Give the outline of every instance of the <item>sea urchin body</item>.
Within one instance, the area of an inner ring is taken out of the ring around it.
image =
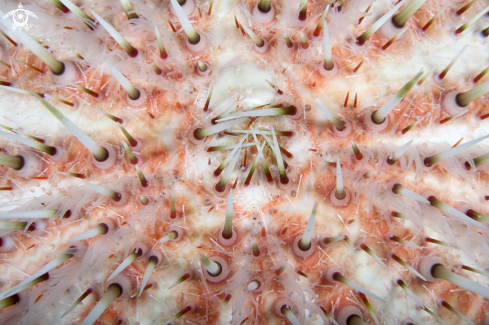
[[[489,9],[481,1],[387,0],[77,0],[31,1],[22,5],[10,0],[0,5],[0,112],[0,172],[0,324],[8,324],[396,324],[489,324],[489,288],[488,123]]]

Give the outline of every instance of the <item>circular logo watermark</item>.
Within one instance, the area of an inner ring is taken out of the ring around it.
[[[34,18],[38,18],[34,13],[28,10],[24,9],[22,3],[19,3],[18,8],[9,12],[1,18],[4,19],[10,17],[12,17],[13,21],[12,30],[15,31],[17,27],[20,30],[24,29],[24,30],[28,31],[31,26],[28,25],[28,21],[29,17],[30,16]]]

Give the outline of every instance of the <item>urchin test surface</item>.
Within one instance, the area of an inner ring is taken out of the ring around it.
[[[408,24],[404,36],[384,51],[378,49],[388,40],[376,33],[363,49],[351,48],[349,37],[360,34],[394,5],[388,1],[374,1],[370,15],[356,25],[370,2],[346,2],[341,12],[331,10],[327,17],[333,45],[333,58],[340,68],[335,76],[323,76],[317,72],[322,58],[322,38],[311,35],[326,4],[310,2],[306,23],[297,22],[299,4],[276,3],[277,19],[269,26],[260,26],[250,13],[255,3],[214,1],[210,17],[207,13],[209,2],[197,2],[203,17],[196,11],[190,16],[207,40],[207,48],[197,55],[186,50],[182,30],[173,33],[167,22],[180,26],[167,1],[156,4],[131,1],[141,19],[130,25],[118,1],[77,3],[101,13],[141,52],[136,58],[129,58],[103,30],[96,31],[102,42],[71,16],[67,17],[50,4],[24,5],[40,17],[30,32],[48,45],[58,59],[76,61],[87,75],[79,83],[97,90],[103,85],[104,100],[97,102],[72,88],[53,85],[49,71],[27,50],[20,45],[18,52],[3,38],[3,61],[10,62],[14,69],[3,68],[2,76],[16,87],[37,90],[78,104],[74,109],[53,100],[54,104],[101,145],[109,144],[118,149],[118,165],[105,173],[95,169],[90,156],[37,101],[2,91],[2,123],[45,139],[50,144],[63,145],[71,154],[58,164],[45,157],[47,180],[23,180],[7,169],[3,170],[5,186],[12,184],[13,190],[3,194],[5,212],[28,202],[41,209],[43,201],[69,197],[65,205],[73,205],[85,181],[112,185],[131,192],[131,200],[123,207],[116,207],[92,193],[86,203],[84,219],[48,222],[47,232],[36,236],[9,232],[17,246],[2,261],[4,290],[26,278],[65,250],[70,237],[96,226],[103,217],[118,221],[119,232],[89,240],[87,254],[75,256],[53,273],[50,280],[26,291],[30,299],[3,311],[3,318],[14,317],[20,323],[53,323],[90,286],[95,291],[62,321],[80,323],[104,292],[106,277],[118,266],[136,243],[143,241],[166,256],[164,262],[151,276],[152,287],[140,297],[113,302],[100,322],[162,323],[193,301],[200,309],[184,316],[186,322],[209,323],[240,322],[248,317],[249,323],[288,322],[269,310],[276,299],[289,298],[302,322],[322,323],[317,307],[337,310],[348,301],[360,306],[367,322],[374,323],[358,296],[344,285],[323,282],[324,271],[337,264],[345,276],[388,301],[384,303],[367,297],[380,321],[394,325],[409,317],[416,323],[437,323],[435,319],[415,306],[415,302],[393,281],[400,276],[428,308],[436,311],[447,324],[461,321],[434,301],[443,298],[477,323],[484,323],[486,300],[442,281],[432,284],[422,282],[390,258],[392,251],[416,266],[421,257],[431,254],[442,256],[455,268],[461,263],[481,269],[487,268],[486,235],[477,235],[452,218],[441,215],[438,210],[392,194],[389,187],[397,182],[423,195],[433,195],[462,210],[468,208],[487,213],[484,166],[467,172],[454,159],[433,172],[415,161],[418,156],[448,148],[462,138],[471,140],[487,134],[486,122],[477,118],[487,111],[487,101],[484,97],[471,104],[469,113],[442,126],[436,123],[447,115],[439,101],[451,89],[463,91],[473,87],[471,79],[488,64],[487,44],[476,36],[487,21],[486,17],[458,37],[452,36],[454,30],[482,9],[478,3],[459,18],[451,13],[466,3],[451,4],[425,35],[418,29],[445,5],[428,1]],[[242,97],[244,109],[265,104],[287,103],[297,106],[304,113],[299,121],[285,117],[262,120],[259,128],[282,127],[296,133],[283,143],[291,153],[288,186],[279,186],[277,168],[271,166],[275,182],[268,185],[260,166],[249,187],[242,186],[249,169],[241,170],[245,154],[241,156],[228,186],[239,178],[234,194],[235,226],[239,231],[239,244],[224,249],[214,242],[224,222],[226,197],[215,196],[213,172],[226,156],[205,151],[209,145],[237,143],[231,136],[214,137],[198,145],[191,144],[186,131],[194,126],[210,126],[210,119]],[[361,117],[372,107],[378,108],[422,68],[437,75],[466,44],[466,50],[440,84],[430,76],[420,87],[415,88],[397,108],[394,126],[387,134],[375,134],[362,128]],[[314,240],[347,234],[352,244],[338,242],[316,250],[314,257],[301,261],[292,252],[290,241],[303,231],[315,200],[319,202]],[[138,157],[151,186],[140,188],[133,165],[129,165],[119,142],[124,139],[117,125],[92,109],[96,107],[125,120],[124,125],[143,145]],[[113,63],[136,84],[152,95],[145,108],[127,108],[124,91],[109,77],[103,59]],[[228,256],[233,269],[228,281],[217,285],[209,284],[201,275],[198,253]],[[341,160],[346,187],[355,195],[347,209],[333,208],[328,195],[334,187],[335,168],[325,163]],[[347,139],[338,139],[314,100],[318,97],[330,111],[354,124],[355,132]],[[265,55],[254,52],[252,41],[235,28],[234,16],[271,44]],[[415,140],[403,159],[409,166],[385,164],[388,156],[408,140]],[[155,244],[174,224],[187,230],[181,242]],[[124,272],[133,280],[135,293],[147,263],[142,257]],[[164,37],[170,58],[159,59],[154,33],[155,23]],[[187,270],[195,271],[198,276],[168,291],[168,287]],[[416,214],[415,221],[392,219],[390,213],[398,208]],[[382,260],[385,267],[355,246],[364,240]],[[209,64],[211,74],[202,78],[194,72],[197,59]],[[390,234],[405,238],[425,249],[414,249],[389,240]],[[368,159],[357,163],[350,146],[353,139]],[[178,220],[170,220],[171,190],[175,190]],[[454,249],[423,242],[427,236],[450,242]],[[47,71],[40,75],[12,59],[31,62]],[[56,170],[84,173],[88,179],[80,180],[57,174]],[[247,284],[259,278],[263,287],[260,292],[246,292]],[[486,286],[487,278],[462,270],[461,274]],[[420,117],[425,120],[403,136],[399,131]],[[28,148],[2,139],[7,152]],[[146,195],[155,201],[146,208],[139,204],[139,195]],[[251,253],[251,241],[256,240],[262,253],[257,259]],[[289,51],[283,38],[285,32],[294,40],[295,48]],[[470,152],[472,158],[488,151],[482,144]],[[211,87],[213,91],[208,114],[202,111]],[[307,35],[309,48],[300,48],[300,31]],[[281,96],[265,82],[266,78],[285,93]],[[158,77],[150,65],[155,62],[164,72]],[[8,3],[3,12],[16,8],[18,3]],[[91,263],[98,253],[108,259]],[[351,96],[346,108],[342,107],[348,90]],[[351,72],[362,59],[364,63],[357,73]],[[355,92],[360,100],[356,108],[352,106]],[[222,308],[227,293],[234,297]],[[286,264],[286,271],[280,274],[274,272]]]

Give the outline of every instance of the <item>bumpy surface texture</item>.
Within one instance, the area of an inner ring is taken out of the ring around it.
[[[182,0],[162,0],[26,1],[23,5],[9,0],[0,4],[0,127],[0,204],[0,324],[290,324],[489,324],[489,209],[487,184],[489,169],[488,125],[489,15],[486,1],[296,0]]]

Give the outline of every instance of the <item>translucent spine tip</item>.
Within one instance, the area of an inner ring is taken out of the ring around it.
[[[306,20],[307,16],[307,12],[308,0],[300,0],[300,10],[299,14],[298,19],[302,21]]]
[[[385,302],[385,300],[377,295],[367,290],[359,285],[348,279],[344,277],[341,273],[337,272],[333,274],[333,279],[342,283],[350,287],[355,290],[382,302]]]
[[[423,203],[430,204],[430,202],[426,199],[420,195],[406,188],[405,188],[399,184],[395,184],[393,188],[393,191],[394,193],[402,195]]]
[[[182,283],[192,277],[192,273],[190,272],[186,272],[171,285],[168,287],[168,291],[169,290]]]
[[[296,325],[301,325],[299,321],[296,317],[289,305],[284,305],[283,307],[282,305],[281,311],[290,322],[291,324]]]
[[[413,274],[425,281],[427,281],[427,279],[415,269],[406,262],[399,257],[395,254],[392,254],[392,259],[393,259],[401,265],[407,269]]]
[[[410,140],[410,141],[403,145],[402,147],[395,151],[393,155],[388,158],[388,162],[391,164],[395,163],[407,150],[411,144],[412,144],[413,140]]]
[[[14,211],[0,214],[0,219],[16,218],[23,219],[36,219],[51,218],[57,215],[58,211],[59,210],[55,210],[49,209],[51,210],[43,210],[21,211]]]
[[[60,0],[69,10],[79,18],[85,22],[93,23],[95,21],[90,17],[82,10],[70,0]]]
[[[416,13],[419,9],[426,1],[427,0],[412,0],[406,7],[397,14],[392,17],[392,21],[395,26],[399,28],[403,28],[407,22],[410,17]]]
[[[472,146],[484,140],[489,137],[489,134],[487,135],[458,146],[454,148],[451,148],[445,151],[432,156],[430,156],[424,159],[424,162],[427,167],[430,167],[443,160],[449,158],[458,154],[462,152]]]
[[[224,121],[233,119],[237,118],[248,117],[262,117],[277,116],[296,115],[297,109],[293,106],[288,107],[274,107],[263,109],[252,110],[248,111],[235,113],[231,114],[222,114],[217,117],[215,121]]]
[[[475,325],[473,322],[447,302],[442,300],[441,305],[463,320],[468,324],[471,325]]]
[[[346,193],[344,187],[342,172],[341,165],[339,158],[337,158],[336,167],[336,184],[335,195],[338,200],[342,200],[346,197]]]
[[[74,135],[83,145],[86,148],[93,154],[96,160],[101,161],[105,161],[108,157],[108,152],[104,147],[100,146],[74,124],[67,118],[57,109],[41,97],[36,93],[33,94],[40,99],[43,105]]]
[[[143,292],[145,287],[149,280],[152,273],[156,267],[156,266],[158,263],[158,258],[155,256],[150,256],[148,260],[148,263],[143,277],[138,295],[140,297]]]
[[[163,237],[159,239],[158,243],[164,243],[175,239],[179,236],[178,235],[177,231],[173,231],[175,230],[171,231]]]
[[[107,279],[107,281],[109,281],[116,277],[118,275],[129,266],[139,257],[143,254],[141,249],[136,249],[136,250],[132,252],[129,256],[126,257],[123,261],[113,272]]]
[[[200,35],[196,32],[190,21],[180,5],[177,1],[178,0],[171,0],[171,4],[175,12],[175,13],[183,28],[190,44],[195,44],[199,43],[200,39]]]
[[[319,19],[317,26],[313,34],[316,38],[317,37],[319,36],[321,31],[323,28],[325,21],[326,16],[329,10],[329,7],[331,6],[328,5],[323,12],[320,18]]]
[[[25,162],[24,158],[20,155],[11,155],[1,154],[0,152],[0,165],[6,166],[11,168],[15,170],[20,170],[24,166]]]
[[[124,141],[122,141],[122,144],[129,159],[131,164],[135,165],[138,163],[138,159],[134,154],[134,153],[128,144]]]
[[[129,56],[133,57],[137,56],[138,52],[138,50],[136,49],[123,38],[121,34],[117,31],[105,20],[99,15],[92,10],[89,11],[93,14],[92,15],[98,20],[101,25],[110,35],[122,48]]]
[[[471,281],[457,274],[452,272],[446,268],[441,264],[436,264],[431,268],[431,272],[432,276],[436,278],[440,278],[450,282],[460,287],[473,292],[482,296],[489,299],[489,289],[477,283]]]
[[[259,37],[249,28],[245,25],[241,24],[240,26],[242,27],[251,39],[252,39],[256,46],[260,48],[264,46],[265,44],[264,40]]]
[[[216,177],[220,175],[221,173],[226,167],[235,155],[239,152],[242,147],[245,140],[246,140],[247,136],[242,136],[239,142],[228,155],[224,161],[220,164],[214,172],[214,174]]]
[[[209,274],[213,276],[218,276],[221,272],[222,270],[221,265],[207,258],[204,254],[200,254],[200,259],[202,264]]]
[[[120,201],[121,197],[121,194],[115,191],[109,189],[105,187],[100,186],[95,184],[89,183],[85,184],[95,191],[117,202]]]
[[[419,307],[423,307],[424,305],[421,301],[404,282],[400,279],[396,281],[398,282],[397,283],[408,295],[410,297],[414,300]]]
[[[171,206],[170,213],[170,217],[171,219],[175,219],[177,215],[176,214],[176,205],[175,192],[175,188],[172,188],[170,200]]]
[[[84,300],[92,291],[93,290],[89,288],[76,300],[75,301],[61,316],[60,318],[62,319]]]
[[[489,12],[489,6],[488,6],[481,11],[471,19],[455,30],[455,34],[457,35],[462,33],[468,28],[473,25],[483,16],[488,12]]]
[[[97,236],[106,234],[109,230],[107,225],[104,223],[100,223],[99,225],[94,228],[89,230],[74,237],[69,240],[70,243],[95,237]]]
[[[131,0],[120,0],[123,8],[126,13],[126,14],[128,17],[128,19],[136,19],[140,17],[134,12],[134,9],[130,1]]]
[[[49,146],[34,140],[26,138],[23,138],[15,134],[8,133],[3,131],[0,131],[0,135],[18,142],[35,149],[46,153],[50,155],[55,155],[57,151],[55,147]]]
[[[225,221],[224,226],[222,233],[223,238],[227,239],[231,239],[231,238],[233,234],[232,224],[233,214],[233,189],[230,189],[228,196]]]
[[[329,31],[326,19],[323,19],[324,23],[323,32],[323,47],[324,59],[323,68],[328,71],[333,69],[334,65],[332,58],[332,50],[331,41],[329,33]],[[325,10],[326,14],[329,9],[329,4]]]
[[[224,171],[222,176],[217,185],[216,184],[216,189],[221,192],[224,190],[233,171],[239,158],[240,154],[239,152],[236,152],[232,158],[231,162],[229,164]],[[243,143],[238,147],[241,148],[242,144]]]
[[[395,107],[408,93],[417,82],[425,74],[422,69],[417,75],[406,84],[392,97],[378,110],[372,114],[372,121],[377,124],[382,124],[385,120],[388,115]]]
[[[444,78],[448,72],[456,62],[461,56],[467,47],[467,45],[465,45],[457,54],[451,61],[444,70],[440,73],[438,77],[440,80],[444,79]]]
[[[194,132],[194,136],[197,140],[201,140],[208,136],[218,133],[231,127],[238,123],[242,122],[244,120],[240,119],[238,119],[233,121],[229,121],[217,124],[204,129],[196,129]]]
[[[489,231],[485,225],[471,218],[465,214],[443,202],[439,200],[435,197],[431,195],[428,199],[429,200],[432,206],[436,207],[447,214],[451,215],[451,216],[463,221],[475,227],[477,227],[487,232]]]
[[[304,251],[308,251],[311,247],[311,243],[314,231],[315,219],[317,211],[317,202],[315,202],[305,230],[298,244],[300,249]]]
[[[444,11],[447,8],[448,4],[447,4],[443,6],[442,9],[437,12],[422,28],[422,29],[425,33],[427,30],[434,22]]]
[[[276,157],[277,164],[279,171],[280,181],[283,185],[288,184],[289,180],[286,174],[284,163],[280,150],[278,143],[277,138],[274,131],[274,127],[272,125],[272,132],[273,144],[274,144],[273,148],[272,148]]]
[[[74,256],[70,253],[64,253],[59,256],[48,263],[43,267],[33,274],[10,289],[0,295],[0,297],[6,297],[20,292],[29,287],[33,281],[34,281],[63,263],[67,260]]]
[[[160,55],[160,56],[162,59],[166,59],[168,56],[168,54],[164,45],[161,35],[156,25],[155,27],[155,33],[159,51]]]
[[[130,99],[135,100],[139,99],[140,95],[140,91],[135,87],[132,84],[118,69],[107,61],[105,61],[105,63],[111,72],[112,74],[127,93]]]
[[[362,45],[384,24],[391,18],[394,14],[407,0],[402,0],[395,6],[389,11],[386,13],[380,18],[369,28],[361,35],[357,38],[357,44]]]
[[[70,84],[79,90],[84,92],[95,98],[98,98],[99,96],[99,94],[87,88],[75,83],[70,83]]]
[[[104,295],[100,300],[90,312],[81,324],[82,325],[93,325],[102,314],[109,306],[112,302],[122,295],[123,291],[121,285],[114,283],[108,286],[107,292]]]
[[[261,154],[266,142],[263,142],[261,146],[260,147],[257,143],[256,145],[258,149],[258,152],[252,165],[249,172],[247,177],[244,183],[246,187],[247,186],[250,184],[252,177],[261,158]]]
[[[489,92],[489,81],[486,82],[468,91],[464,92],[458,93],[455,98],[457,103],[460,107],[465,107],[469,105],[472,101],[480,97]]]
[[[345,122],[339,119],[330,112],[322,103],[319,99],[318,97],[316,100],[316,105],[319,109],[331,123],[333,123],[338,130],[340,131],[344,129]]]
[[[359,293],[359,295],[362,301],[366,307],[369,313],[374,321],[376,325],[380,325],[380,323],[371,305],[364,294],[363,293]]]
[[[173,316],[162,325],[169,325],[173,323],[176,320],[180,318],[186,314],[188,312],[192,310],[192,308],[191,306],[187,306],[175,315]]]
[[[44,46],[39,43],[24,31],[20,29],[12,29],[13,34],[42,61],[45,63],[54,75],[60,75],[64,73],[65,67],[64,63],[54,58],[48,51]],[[10,30],[12,26],[8,19],[1,19],[0,21]],[[0,15],[4,17],[4,13],[0,11]]]
[[[27,222],[22,222],[4,221],[0,221],[0,229],[3,230],[23,230],[26,228],[27,224]]]

